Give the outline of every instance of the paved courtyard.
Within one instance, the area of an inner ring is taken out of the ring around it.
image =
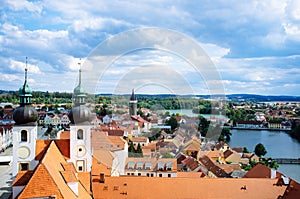
[[[13,183],[12,174],[12,165],[10,164],[11,165],[4,164],[0,164],[0,198],[2,199],[6,199],[10,196],[12,191],[11,187],[12,181]],[[10,147],[4,152],[0,153],[0,156],[12,156],[12,147]]]

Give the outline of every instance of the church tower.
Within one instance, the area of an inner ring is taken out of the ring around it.
[[[27,83],[27,56],[26,58],[25,78],[24,85],[19,89],[20,105],[14,112],[13,115],[13,119],[15,122],[13,129],[13,176],[16,176],[20,170],[34,170],[38,163],[35,159],[35,153],[37,134],[37,127],[38,113],[31,105],[32,90]]]
[[[90,123],[92,118],[90,109],[87,107],[85,105],[86,94],[81,84],[81,64],[79,63],[80,68],[79,71],[79,79],[78,86],[74,88],[73,99],[73,106],[69,114],[69,118],[71,122],[70,129],[70,161],[73,162],[78,172],[91,172],[92,160],[91,135],[91,125]]]
[[[137,115],[137,99],[134,93],[134,89],[132,89],[132,94],[130,98],[129,107],[129,112],[130,116],[134,116]]]

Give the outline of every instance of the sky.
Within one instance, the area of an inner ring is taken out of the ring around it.
[[[15,0],[2,0],[0,6],[0,80],[1,90],[17,90],[24,82],[25,60],[28,56],[28,83],[34,91],[64,91],[71,92],[77,83],[78,77],[79,61],[81,64],[83,80],[88,80],[88,66],[95,52],[103,52],[103,43],[118,48],[122,46],[129,46],[129,51],[116,57],[105,69],[105,73],[98,77],[98,84],[92,86],[95,93],[117,93],[119,88],[125,85],[121,92],[131,92],[131,88],[135,87],[138,93],[174,93],[179,94],[187,91],[196,94],[205,94],[212,93],[207,75],[197,71],[191,62],[184,55],[195,52],[190,49],[178,54],[175,49],[167,50],[161,48],[166,43],[156,43],[155,48],[134,50],[130,48],[134,44],[143,41],[144,38],[124,33],[145,28],[153,28],[160,29],[162,34],[153,34],[151,38],[157,42],[176,42],[170,39],[168,31],[175,32],[179,35],[176,45],[185,39],[190,40],[198,44],[204,52],[196,55],[206,55],[212,62],[209,67],[202,67],[208,70],[212,69],[220,78],[214,81],[222,84],[222,88],[225,94],[245,93],[250,94],[273,95],[300,95],[300,0],[271,0],[267,1],[241,0],[218,0],[214,1],[204,0],[167,0],[141,1],[112,0],[108,1],[100,0],[45,0],[37,1]],[[111,45],[111,41],[119,41],[118,46]],[[102,53],[101,56],[112,56],[108,53]]]

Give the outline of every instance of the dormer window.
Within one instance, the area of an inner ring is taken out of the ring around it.
[[[137,165],[137,170],[142,170],[143,168],[143,163],[142,162],[138,162]]]
[[[128,169],[133,170],[134,168],[134,162],[128,162]]]
[[[83,130],[81,129],[80,128],[77,132],[77,139],[79,140],[83,140]]]
[[[28,140],[28,132],[26,130],[22,130],[21,133],[21,142],[27,142]]]
[[[147,170],[151,170],[151,162],[146,162],[145,165],[145,169]]]
[[[167,162],[166,165],[166,170],[171,171],[172,169],[172,162]]]
[[[158,170],[164,170],[164,163],[162,162],[158,162],[157,167]]]

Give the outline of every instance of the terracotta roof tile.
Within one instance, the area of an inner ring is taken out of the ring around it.
[[[261,164],[258,164],[256,165],[244,175],[244,178],[270,178],[271,176],[271,169],[268,167]],[[281,178],[282,174],[281,173],[276,171],[276,178]]]
[[[177,178],[200,178],[205,176],[206,175],[201,172],[177,172]]]
[[[132,142],[147,142],[148,138],[146,137],[132,137],[131,141],[132,139]]]
[[[91,143],[92,141],[92,148],[95,150],[100,149],[113,150],[111,151],[118,150],[123,150],[126,142],[125,140],[117,136],[108,136],[107,137],[106,132],[92,131],[92,138]]]
[[[60,139],[70,139],[70,131],[63,131],[60,135]]]
[[[12,186],[25,186],[28,182],[32,176],[34,171],[19,171],[19,172],[16,177],[13,183],[12,182]]]
[[[108,150],[94,150],[93,155],[97,160],[98,161],[103,164],[106,165],[106,166],[111,168],[113,163],[113,161],[116,156],[114,153]]]
[[[66,171],[62,171],[60,172],[62,175],[64,179],[67,183],[72,182],[76,182],[78,181],[76,177],[74,172],[70,170]]]
[[[75,173],[76,173],[76,170],[73,163],[71,162],[65,162],[61,163],[62,166],[65,171],[71,171]]]
[[[78,172],[78,175],[77,176],[80,182],[86,190],[90,193],[91,193],[91,173],[89,172]]]
[[[64,139],[62,140],[55,140],[55,142],[58,148],[63,156],[68,159],[70,158],[70,140],[68,139]]]
[[[285,186],[274,186],[276,180],[270,179],[247,179],[243,178],[239,179],[229,178],[218,178],[214,179],[208,178],[195,178],[191,179],[187,178],[168,178],[162,179],[158,177],[137,177],[139,176],[131,177],[105,177],[105,183],[99,183],[99,176],[93,176],[93,195],[95,199],[100,198],[147,198],[156,199],[167,198],[239,198],[247,199],[260,198],[277,198],[285,192]]]
[[[68,164],[65,159],[61,152],[56,144],[56,141],[51,141],[51,142],[47,149],[46,149],[42,159],[39,164],[32,177],[29,181],[25,188],[21,193],[20,198],[29,198],[38,197],[51,196],[55,195],[57,199],[58,198],[91,198],[89,192],[85,189],[81,183],[78,183],[78,196],[74,193],[68,185],[67,182],[78,182],[76,175],[73,170],[73,167]],[[67,147],[63,143],[57,142],[61,144],[60,148],[61,147]]]
[[[64,197],[63,196],[54,180],[46,168],[43,164],[39,164],[32,177],[24,189],[20,194],[18,198],[31,198],[45,196],[51,196],[55,195],[57,199],[61,199]]]
[[[291,180],[290,183],[287,188],[283,196],[283,198],[288,199],[299,199],[300,193],[300,184],[297,182],[293,180]]]
[[[41,160],[50,143],[52,141],[50,140],[36,140],[36,152],[35,156],[36,155],[35,159],[37,160]]]

